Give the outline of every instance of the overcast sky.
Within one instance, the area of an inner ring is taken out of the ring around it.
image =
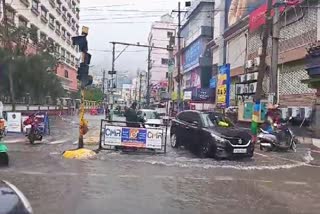
[[[85,25],[89,27],[89,49],[92,56],[92,65],[95,65],[91,70],[98,73],[103,68],[107,70],[111,69],[111,55],[112,45],[108,42],[115,41],[134,43],[139,42],[142,44],[146,44],[152,21],[160,20],[160,16],[166,13],[171,13],[172,10],[177,8],[178,0],[81,0],[80,11],[80,26]],[[146,49],[137,47],[129,47],[126,52],[116,61],[116,70],[123,71],[129,71],[135,73],[138,68],[146,70],[147,64],[147,53]],[[117,51],[121,50],[124,46],[117,46]]]

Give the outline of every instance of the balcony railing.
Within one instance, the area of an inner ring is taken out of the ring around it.
[[[29,0],[20,0],[20,2],[21,2],[27,7],[31,6],[30,5],[30,4]]]
[[[55,25],[53,23],[49,23],[49,27],[53,30],[55,29]]]
[[[61,15],[61,11],[60,7],[57,7],[56,10],[59,15]]]
[[[37,16],[39,16],[40,13],[38,9],[36,8],[31,8],[31,11]]]
[[[58,29],[56,29],[55,32],[59,37],[61,35],[61,31]]]
[[[64,14],[63,13],[62,17],[65,22],[67,20],[67,16]]]
[[[55,0],[49,0],[50,5],[54,8],[56,7],[56,5]]]
[[[43,15],[41,15],[41,21],[45,23],[48,23],[48,19]]]

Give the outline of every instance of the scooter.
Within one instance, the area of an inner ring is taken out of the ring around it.
[[[292,131],[287,125],[287,124],[291,119],[291,118],[285,123],[281,124],[280,128],[275,123],[276,130],[274,134],[270,134],[270,133],[262,129],[260,129],[261,133],[258,136],[258,143],[260,143],[260,150],[272,151],[276,150],[283,151],[287,151],[290,149],[296,152],[296,143],[295,136]]]
[[[34,144],[35,141],[42,141],[42,137],[43,138],[41,130],[39,128],[39,123],[40,123],[36,116],[37,115],[31,115],[23,122],[26,127],[26,136],[31,144]]]

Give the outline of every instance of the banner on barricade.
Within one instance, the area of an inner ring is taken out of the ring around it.
[[[163,129],[154,129],[136,128],[124,127],[114,126],[110,126],[106,125],[104,129],[104,139],[103,146],[120,146],[140,148],[158,149],[162,149]]]

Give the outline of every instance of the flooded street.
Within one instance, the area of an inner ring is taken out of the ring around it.
[[[297,153],[279,153],[273,152],[267,153],[257,150],[253,160],[229,160],[218,161],[211,159],[199,159],[183,148],[173,149],[167,144],[167,154],[126,154],[119,152],[101,151],[94,160],[64,160],[61,155],[64,150],[76,147],[77,131],[77,122],[71,118],[62,120],[58,119],[52,122],[52,135],[45,143],[32,146],[27,143],[9,143],[10,167],[0,169],[0,178],[11,182],[21,189],[30,201],[35,213],[45,213],[49,214],[60,213],[76,214],[99,213],[128,213],[132,214],[151,213],[188,213],[193,214],[202,213],[282,213],[319,213],[320,169],[314,159],[313,154],[307,146],[299,145]],[[91,129],[99,129],[99,118],[88,116]],[[89,147],[96,149],[97,145]]]

